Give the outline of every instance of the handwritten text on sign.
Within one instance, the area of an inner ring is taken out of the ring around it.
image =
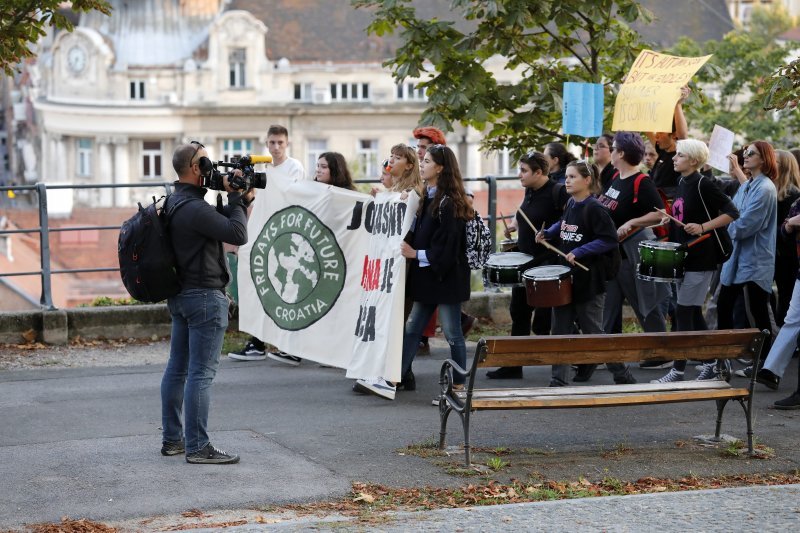
[[[694,74],[707,62],[711,55],[699,57],[680,57],[663,54],[648,50],[643,50],[634,62],[616,99],[612,130],[647,131],[668,132],[672,130],[672,122],[675,106],[680,96],[680,88],[688,83]]]

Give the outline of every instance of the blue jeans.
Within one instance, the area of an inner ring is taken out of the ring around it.
[[[208,445],[207,425],[210,403],[210,388],[219,364],[219,356],[228,322],[228,300],[220,289],[187,289],[167,301],[172,320],[170,355],[161,383],[163,441],[182,442],[185,433],[185,446],[187,454],[198,451]],[[183,407],[185,427],[181,425],[181,411]]]
[[[452,359],[464,369],[466,362],[466,346],[461,327],[460,317],[461,313],[461,304],[428,304],[415,301],[405,326],[403,344],[402,369],[402,376],[410,370],[418,348],[419,339],[425,327],[437,306],[439,310],[439,317],[445,337],[450,345]],[[466,379],[462,376],[454,374],[454,382],[462,385]]]
[[[798,336],[800,333],[800,280],[796,280],[795,283],[788,309],[784,321],[784,323],[775,339],[769,352],[763,367],[769,370],[779,377],[783,376],[795,350],[798,346]]]

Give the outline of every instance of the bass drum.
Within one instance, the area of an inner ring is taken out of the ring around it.
[[[571,303],[572,291],[572,276],[570,267],[559,265],[536,267],[526,270],[523,275],[528,305],[538,308],[559,307]]]

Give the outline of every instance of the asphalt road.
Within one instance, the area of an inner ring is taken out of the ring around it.
[[[428,440],[438,432],[438,410],[430,404],[437,390],[438,369],[447,351],[439,342],[431,355],[415,362],[418,390],[399,393],[395,402],[353,394],[343,370],[323,368],[309,361],[296,368],[269,361],[243,363],[224,359],[214,384],[210,425],[213,443],[243,456],[240,464],[231,466],[188,465],[181,456],[167,458],[160,455],[160,366],[117,367],[0,372],[0,528],[42,521],[57,521],[63,516],[116,520],[181,512],[189,508],[230,509],[338,498],[348,493],[352,481],[365,481],[400,487],[429,485],[459,486],[469,481],[450,475],[430,460],[397,452],[407,445]],[[536,448],[547,452],[537,458],[536,471],[551,479],[601,478],[612,475],[620,479],[794,470],[800,463],[797,435],[800,428],[800,411],[776,411],[765,408],[797,386],[792,378],[777,393],[758,386],[755,429],[760,441],[776,451],[770,460],[724,459],[718,451],[694,446],[675,446],[695,435],[713,433],[715,416],[714,402],[610,409],[478,413],[473,419],[473,445],[488,447]],[[728,406],[722,431],[737,437],[745,437],[744,417],[738,405]],[[526,367],[524,384],[547,384],[550,369]],[[449,443],[458,444],[462,432],[457,417],[451,417]],[[598,370],[592,384],[612,383],[610,373]],[[660,376],[660,371],[635,371],[640,381]],[[624,445],[628,452],[618,458],[601,453]]]

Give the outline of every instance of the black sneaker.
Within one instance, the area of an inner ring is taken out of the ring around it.
[[[266,359],[266,354],[264,345],[259,346],[251,340],[240,350],[236,352],[232,352],[228,353],[228,357],[235,360],[252,361],[257,361]]]
[[[164,441],[162,443],[161,454],[165,456],[170,456],[182,454],[185,452],[185,447],[183,441],[174,442]]]
[[[634,384],[638,383],[634,376],[633,376],[629,370],[625,375],[618,377],[614,375],[614,380],[615,384]]]
[[[598,365],[592,364],[581,364],[577,366],[577,370],[575,375],[572,382],[588,382],[591,378],[594,372]]]
[[[281,351],[276,352],[271,352],[267,353],[267,357],[273,360],[292,366],[300,366],[301,358],[293,356]]]
[[[795,410],[800,409],[800,393],[796,392],[787,398],[780,400],[774,402],[773,407],[780,410]]]
[[[522,366],[515,366],[513,367],[501,367],[496,369],[492,371],[488,371],[486,375],[489,379],[522,379],[523,375]]]
[[[186,462],[194,464],[233,464],[238,463],[240,459],[238,455],[229,454],[222,450],[216,449],[210,442],[203,448],[196,452],[186,455]]]
[[[779,377],[768,369],[762,368],[756,374],[756,381],[759,383],[764,385],[773,390],[778,390],[780,382],[780,377]]]
[[[653,370],[673,368],[673,361],[657,360],[649,360],[643,361],[639,364],[640,369]]]

